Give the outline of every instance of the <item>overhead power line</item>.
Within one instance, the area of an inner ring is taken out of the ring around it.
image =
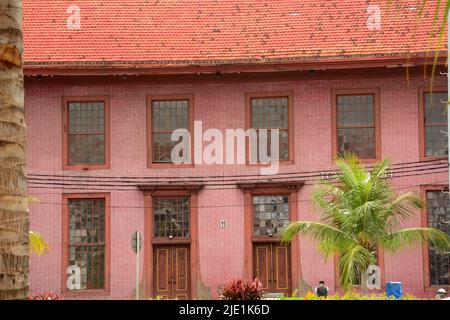
[[[247,205],[245,204],[228,204],[226,205],[210,205],[194,206],[190,206],[190,208],[221,208],[242,207],[253,206],[254,204]],[[153,209],[153,206],[135,206],[113,205],[103,205],[106,207],[110,208],[133,209]],[[33,203],[33,205],[37,204],[62,206],[67,204],[60,202],[49,202],[44,201],[40,202]],[[410,189],[415,187],[422,186],[419,184],[413,184],[415,185],[410,185],[402,187],[394,188],[393,190],[397,191],[406,189]],[[308,202],[312,201],[311,198],[302,198],[295,201],[289,200],[288,203],[295,203]],[[440,181],[436,181],[435,183],[439,183],[448,182],[445,180]],[[85,205],[77,204],[77,206],[84,206],[89,207],[92,205]]]
[[[106,188],[99,188],[98,189],[99,185],[93,184],[84,185],[76,184],[69,184],[69,185],[54,183],[47,183],[43,182],[39,183],[34,182],[29,185],[29,189],[50,189],[73,190],[100,191],[131,191],[136,192],[136,185],[114,185],[106,186]],[[423,172],[423,170],[416,170],[408,171],[412,174],[394,175],[391,179],[396,179],[415,176],[421,176],[444,173],[447,173],[448,170],[433,171],[429,171],[433,169],[429,169],[427,172]],[[204,188],[206,190],[216,190],[239,189],[235,184],[219,184],[223,186],[229,186],[231,185],[235,187],[230,187],[212,188],[209,186],[217,186],[217,184],[206,184]],[[315,180],[312,179],[308,180],[304,180],[301,182],[305,182],[305,185],[313,185],[318,182]],[[123,189],[125,188],[134,188],[132,189]],[[309,182],[317,182],[315,183],[307,183]],[[123,187],[121,188],[113,188],[115,187]]]
[[[170,181],[153,180],[143,177],[139,178],[139,180],[123,180],[119,181],[115,180],[97,180],[97,177],[91,177],[88,179],[77,179],[77,177],[72,177],[71,179],[65,178],[35,178],[29,177],[28,182],[35,184],[57,184],[69,186],[76,184],[80,186],[90,186],[94,184],[97,186],[111,187],[122,186],[135,186],[141,184],[168,182]],[[448,167],[447,163],[437,163],[432,165],[428,164],[424,165],[412,166],[400,168],[392,173],[396,174],[400,174],[412,172],[436,170],[449,168]],[[219,182],[206,180],[178,180],[175,176],[175,179],[171,179],[170,182],[177,183],[191,183],[195,182],[200,183],[204,183],[210,185],[232,185],[239,183],[250,181],[255,181],[255,179],[245,179],[241,180],[231,179],[224,179]],[[286,173],[287,177],[271,176],[264,176],[266,179],[260,179],[268,182],[273,181],[285,180],[286,178],[297,179],[303,181],[314,181],[306,178],[314,178],[323,177],[322,172],[318,174],[301,175]],[[229,181],[233,181],[230,183],[226,183]],[[412,169],[410,170],[403,170],[405,169]]]
[[[48,177],[74,179],[97,179],[118,180],[129,179],[127,180],[144,179],[157,179],[158,181],[161,179],[170,179],[184,181],[183,179],[189,179],[185,181],[193,181],[190,179],[202,179],[201,181],[213,179],[219,179],[223,181],[226,179],[231,180],[231,178],[256,177],[267,178],[269,175],[255,174],[246,174],[230,175],[226,174],[218,175],[204,175],[204,174],[193,176],[151,176],[119,176],[93,175],[67,174],[59,174],[37,173],[32,172],[28,174],[29,179],[48,178]],[[400,166],[405,168],[427,166],[431,166],[437,164],[444,164],[448,165],[444,159],[428,159],[421,161],[415,161],[396,163],[389,165],[393,169]],[[305,171],[296,171],[286,172],[270,175],[270,177],[274,177],[294,174],[299,175],[319,174],[326,172],[337,171],[336,167],[331,168],[327,168],[319,170]],[[373,165],[367,165],[366,168],[371,169],[375,166]],[[177,165],[174,165],[173,169],[177,169]],[[420,164],[417,166],[414,164]]]

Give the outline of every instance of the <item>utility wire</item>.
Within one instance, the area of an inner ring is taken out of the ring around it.
[[[184,179],[205,179],[220,179],[229,178],[252,177],[260,177],[267,178],[269,175],[255,174],[224,175],[211,175],[189,176],[182,176],[178,177],[170,176],[154,176],[150,177],[140,176],[108,176],[98,175],[100,176],[84,175],[51,174],[33,173],[27,173],[29,179],[33,178],[38,179],[38,178],[53,177],[66,178],[73,179],[71,178],[86,179],[136,179],[175,179],[179,180]],[[391,164],[389,168],[394,168],[400,166],[419,164],[418,167],[427,166],[431,166],[437,164],[448,164],[445,159],[426,159],[428,160],[407,162]],[[305,174],[313,174],[315,173],[320,174],[324,172],[337,171],[337,167],[319,170],[307,171],[297,171],[274,174],[270,177],[278,176],[296,174],[300,175]],[[374,168],[374,165],[369,165],[365,167],[369,169]],[[169,169],[177,169],[175,164],[174,167]],[[408,166],[404,168],[409,168]]]
[[[80,183],[78,182],[74,183],[70,181],[68,182],[63,182],[52,180],[45,180],[43,181],[30,181],[29,184],[30,187],[43,185],[54,186],[69,186],[92,187],[114,187],[135,188],[141,185],[144,186],[147,182],[143,181],[135,182],[132,184],[108,184],[100,183],[93,181],[86,183]],[[397,171],[397,175],[393,175],[393,178],[400,177],[409,176],[405,173],[418,172],[423,172],[425,171],[431,174],[435,173],[446,172],[446,170],[442,171],[438,171],[436,170],[447,169],[447,166],[439,166],[441,167],[429,168],[424,168],[412,170],[406,170],[398,172]],[[243,180],[232,183],[205,183],[205,186],[228,186],[246,182],[277,182],[280,178],[276,179],[268,179],[265,181]],[[303,182],[316,181],[316,179],[299,179],[299,177],[291,177],[289,181],[296,181]],[[174,185],[179,184],[177,181]],[[287,180],[283,177],[283,181]]]
[[[252,203],[248,205],[246,204],[236,204],[218,205],[196,206],[188,206],[191,208],[218,208],[245,207],[252,206],[256,205]],[[104,207],[112,208],[133,209],[153,209],[153,206],[132,206],[104,205]],[[31,204],[33,205],[37,204],[46,205],[56,205],[60,206],[67,205],[67,203],[55,202],[48,202],[42,201],[44,202],[38,202]],[[408,189],[416,187],[421,186],[421,184],[416,184],[414,185],[405,186],[403,187],[393,188],[394,191],[400,191],[398,190]],[[299,199],[295,201],[288,201],[288,203],[294,203],[309,202],[313,200],[310,198],[302,198],[304,199]],[[91,207],[91,205],[85,205],[77,204],[77,207]],[[447,182],[447,179],[442,181],[437,181],[433,183],[440,183]]]
[[[91,186],[95,188],[88,188],[72,187],[59,186],[55,185],[55,186],[49,185],[51,186],[45,186],[40,185],[36,186],[29,186],[30,189],[49,189],[56,190],[54,189],[67,190],[72,190],[95,191],[128,191],[137,192],[137,189],[124,189],[100,188],[96,188],[96,184]],[[432,172],[427,172],[416,174],[411,174],[399,176],[395,176],[391,179],[397,179],[406,177],[417,176],[423,176],[433,174],[446,173],[449,171],[445,170],[444,171]],[[207,184],[202,190],[225,190],[240,189],[237,187],[210,188],[209,188]],[[41,192],[40,193],[34,192],[30,192],[30,194],[61,194],[61,192],[51,192],[47,193]],[[305,185],[315,185],[318,183],[309,183],[305,182]]]
[[[149,181],[144,178],[138,181],[125,180],[123,181],[110,181],[86,180],[74,179],[70,180],[58,178],[43,179],[39,178],[28,178],[28,181],[33,184],[53,184],[71,186],[69,185],[90,186],[94,184],[97,186],[111,187],[124,186],[132,186],[134,187],[139,184],[152,183],[156,183],[167,182],[165,181]],[[411,172],[426,171],[444,169],[448,168],[447,162],[442,164],[435,164],[435,167],[425,167],[421,166],[409,167],[416,169],[408,170],[403,170],[408,168],[401,168],[397,171],[392,171],[388,170],[387,173],[400,174]],[[290,173],[288,177],[279,177],[265,176],[265,181],[270,182],[281,180],[285,180],[287,178],[294,179],[298,179],[302,181],[311,181],[311,179],[304,179],[309,178],[323,177],[323,174],[315,174],[299,176]],[[233,180],[228,179],[223,181],[235,181],[231,183],[219,182],[210,182],[207,180],[194,180],[186,181],[187,183],[198,182],[206,182],[205,184],[210,186],[215,185],[233,185],[237,183],[253,181],[255,179]],[[182,183],[178,180],[172,180],[169,182],[178,183]],[[112,184],[102,182],[111,182]],[[77,182],[83,182],[83,184]]]
[[[39,185],[62,186],[91,186],[96,187],[100,186],[113,187],[122,187],[129,188],[131,187],[135,188],[139,185],[132,184],[134,185],[118,184],[81,184],[75,183],[45,182],[32,182],[30,184],[35,185]],[[428,171],[421,174],[416,174],[418,175],[431,174],[435,174],[445,172],[448,170],[438,171],[433,170],[447,169],[444,165],[443,167],[439,167],[430,169],[421,169],[402,171],[402,175],[396,175],[392,177],[392,179],[405,177],[410,176],[414,176],[414,174],[408,175],[403,174],[406,173],[415,172],[419,172]],[[236,183],[230,184],[221,184],[209,183],[204,186],[223,186],[236,185]],[[311,179],[295,180],[293,179],[289,181],[298,181],[307,183],[309,181],[316,181],[316,179]],[[242,182],[247,182],[245,181],[237,181],[237,183]],[[247,181],[254,182],[253,180],[249,180]],[[269,183],[274,181],[270,180]]]

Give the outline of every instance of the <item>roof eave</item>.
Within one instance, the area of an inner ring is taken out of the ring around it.
[[[91,61],[25,62],[24,69],[24,74],[29,76],[44,75],[102,75],[119,74],[141,75],[196,74],[217,72],[228,73],[265,72],[311,70],[344,69],[350,69],[384,67],[395,67],[418,66],[434,63],[435,53],[425,52],[423,53],[388,55],[361,55],[330,57],[296,57],[264,59],[219,60],[165,61]],[[437,57],[437,65],[445,64],[447,57],[446,52],[441,52]]]

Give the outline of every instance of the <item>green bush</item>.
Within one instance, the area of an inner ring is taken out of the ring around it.
[[[357,292],[353,291],[349,291],[342,295],[338,293],[331,295],[326,298],[316,296],[314,293],[310,292],[307,293],[303,296],[292,295],[291,297],[284,297],[280,300],[397,300],[393,297],[387,297],[385,293],[379,294],[363,295]],[[401,300],[424,300],[426,299],[421,299],[407,293]]]

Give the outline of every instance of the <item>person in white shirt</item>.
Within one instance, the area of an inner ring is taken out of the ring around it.
[[[443,288],[441,288],[437,290],[437,293],[435,297],[436,300],[440,300],[445,298],[446,294],[446,290]]]

